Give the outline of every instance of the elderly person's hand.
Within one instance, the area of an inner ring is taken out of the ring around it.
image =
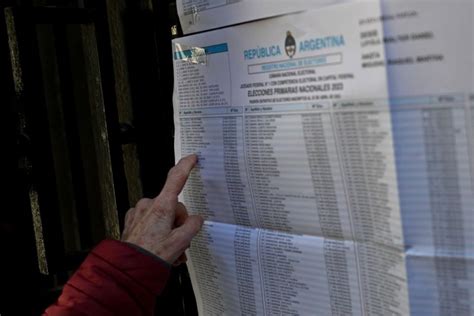
[[[199,231],[203,225],[203,220],[200,216],[194,215],[188,216],[185,206],[178,201],[178,196],[182,190],[192,169],[195,165],[197,161],[197,155],[190,155],[180,160],[177,165],[170,170],[167,180],[161,193],[155,199],[143,199],[138,202],[136,206],[127,212],[125,220],[125,228],[123,233],[122,240],[140,247],[158,256],[165,261],[171,264],[177,265],[187,260],[186,259],[184,252],[189,246],[192,239]]]

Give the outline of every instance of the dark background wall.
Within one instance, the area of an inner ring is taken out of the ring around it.
[[[0,5],[0,131],[2,142],[0,232],[0,315],[37,315],[57,298],[63,285],[94,245],[104,238],[118,238],[123,227],[124,214],[143,196],[153,197],[160,191],[169,168],[174,164],[172,102],[173,75],[171,56],[171,27],[178,24],[174,1],[140,0],[36,0],[1,0]],[[166,315],[196,315],[195,303],[186,266],[174,269],[168,286],[157,302],[157,310]]]

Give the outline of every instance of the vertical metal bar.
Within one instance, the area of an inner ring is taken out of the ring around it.
[[[17,30],[14,12],[12,8],[6,8],[4,11],[5,15],[10,53],[14,83],[14,87],[17,98],[21,100],[24,92],[24,83],[18,41]],[[29,193],[30,204],[33,220],[33,225],[35,236],[38,264],[40,273],[47,275],[49,274],[48,264],[46,256],[43,231],[42,230],[42,220],[40,214],[40,207],[38,201],[38,194],[34,186],[31,186]],[[26,121],[23,108],[19,108],[20,117],[19,118],[19,133],[25,135],[26,135]],[[23,160],[24,168],[31,170],[32,166],[31,161],[29,161],[28,157],[24,157]],[[21,101],[17,103],[21,107],[22,103]]]
[[[102,210],[106,237],[120,239],[120,233],[117,210],[110,152],[108,138],[107,124],[102,91],[100,67],[95,34],[95,26],[92,24],[80,25],[81,38],[83,46],[83,54],[86,73],[86,79],[88,86],[90,110],[90,115],[94,147],[96,154],[99,184],[98,184],[101,195]]]
[[[43,227],[41,217],[37,191],[31,188],[29,194],[31,209],[33,220],[33,224],[36,243],[36,248],[37,252],[39,269],[42,274],[49,275],[48,263],[47,262],[46,253],[43,236]]]
[[[67,252],[81,251],[80,237],[79,235],[76,205],[71,169],[71,162],[66,135],[66,128],[64,120],[63,105],[55,44],[53,28],[52,24],[38,24],[36,27],[36,33],[38,41],[39,56],[40,58],[47,113],[49,124],[48,124],[51,141],[51,147],[56,179],[56,190],[58,195],[59,209],[61,220],[62,231],[64,238],[64,247]]]
[[[133,126],[134,121],[128,69],[128,65],[126,61],[125,38],[123,20],[124,12],[126,8],[125,0],[106,0],[106,6],[109,32],[111,44],[112,62],[115,82],[116,104],[119,122]],[[140,169],[138,160],[137,147],[134,142],[129,144],[122,144],[123,165],[127,182],[129,203],[133,206],[143,195],[140,177]]]

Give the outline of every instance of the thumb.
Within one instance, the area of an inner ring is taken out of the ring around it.
[[[185,220],[183,224],[175,229],[174,230],[179,245],[183,245],[184,249],[188,247],[193,237],[197,235],[200,230],[202,226],[204,221],[202,217],[198,215],[189,215]]]

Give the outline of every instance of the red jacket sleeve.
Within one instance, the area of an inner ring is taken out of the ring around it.
[[[107,240],[100,243],[90,254],[64,287],[63,292],[56,302],[45,311],[44,315],[48,316],[59,315],[152,315],[156,296],[161,293],[169,276],[170,266],[159,258],[119,241]]]

